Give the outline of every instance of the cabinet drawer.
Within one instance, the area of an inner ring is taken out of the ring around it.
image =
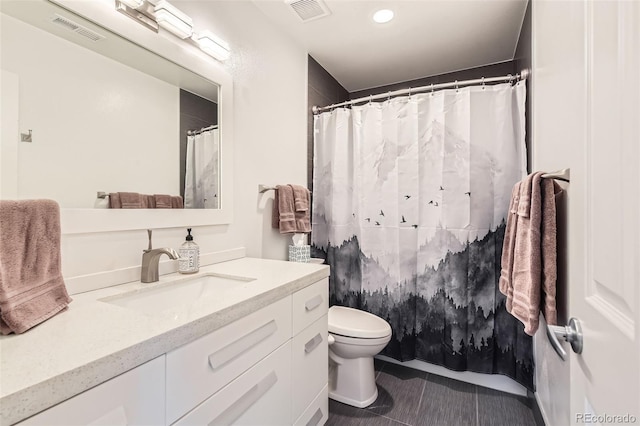
[[[299,418],[295,421],[294,426],[317,426],[324,425],[328,419],[328,385],[325,386],[307,408]]]
[[[166,406],[168,423],[174,422],[194,407],[219,390],[290,338],[291,334],[291,296],[287,297],[167,354]]]
[[[282,425],[291,424],[290,414],[291,410],[291,342],[289,341],[277,350],[216,393],[175,423],[180,426],[189,425],[248,425],[255,426]]]
[[[326,313],[292,339],[293,392],[293,420],[298,418],[328,381],[328,345],[327,341],[328,331],[328,321]]]
[[[293,335],[297,334],[319,318],[328,313],[328,277],[293,294],[292,308],[293,314]]]
[[[97,386],[23,421],[18,424],[22,426],[33,425],[62,425],[66,426],[75,425],[128,425],[132,424],[145,425],[165,425],[164,406],[165,356],[163,355]]]

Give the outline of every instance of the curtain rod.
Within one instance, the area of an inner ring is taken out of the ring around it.
[[[196,135],[210,130],[217,129],[218,127],[218,125],[211,125],[211,126],[200,128],[202,129],[196,130],[187,130],[187,135],[190,136]]]
[[[396,90],[376,95],[372,95],[323,107],[313,106],[312,109],[313,114],[318,114],[323,111],[343,106],[351,105],[363,102],[385,98],[389,98],[402,95],[428,91],[432,91],[445,88],[475,85],[480,84],[510,82],[524,80],[528,77],[529,71],[526,69],[515,75],[509,74],[505,76],[476,79],[435,84],[413,88]]]

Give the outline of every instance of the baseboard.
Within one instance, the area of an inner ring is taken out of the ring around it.
[[[67,290],[70,295],[77,294],[140,280],[141,270],[141,266],[135,266],[115,270],[103,271],[96,273],[72,277],[64,277],[65,283]],[[200,256],[200,265],[205,266],[245,257],[247,252],[244,247],[202,254]],[[164,275],[177,272],[178,265],[178,261],[166,259],[160,262],[159,267],[159,271],[160,275]]]
[[[484,374],[466,371],[464,372],[453,371],[441,366],[418,360],[414,360],[402,362],[383,355],[379,355],[375,357],[388,362],[405,366],[430,373],[460,381],[520,396],[527,396],[527,389],[523,386],[508,377],[501,375]]]

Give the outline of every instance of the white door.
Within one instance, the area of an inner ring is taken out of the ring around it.
[[[566,424],[640,424],[640,83],[640,2],[635,0],[619,1],[596,0],[582,1],[560,1],[532,0],[533,32],[533,169],[552,170],[571,167],[571,183],[567,186],[569,279],[567,316],[578,318],[582,326],[584,347],[581,354],[574,354],[567,343],[562,344],[571,356],[563,363],[548,347],[546,336],[536,336],[536,368],[548,374],[536,375],[538,400],[550,426],[562,426]]]
[[[580,157],[572,171],[570,211],[570,270],[571,280],[569,314],[581,320],[584,334],[584,353],[571,355],[571,410],[573,423],[585,423],[590,415],[597,415],[596,422],[603,423],[640,423],[640,147],[640,1],[586,1],[584,14],[586,102],[584,113],[585,137]]]

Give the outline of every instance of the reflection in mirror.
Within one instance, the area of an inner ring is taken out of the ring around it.
[[[218,208],[219,190],[219,132],[217,120],[217,104],[181,89],[180,94],[180,130],[181,134],[180,155],[180,184],[185,208]]]
[[[2,0],[1,53],[3,106],[2,127],[12,125],[5,120],[17,120],[20,132],[32,131],[31,142],[21,142],[12,138],[2,138],[1,199],[53,198],[64,208],[108,208],[112,197],[97,198],[97,192],[120,193],[158,194],[183,197],[185,208],[220,208],[219,86],[101,27],[49,2]],[[154,202],[140,202],[140,207],[156,207]],[[12,84],[19,89],[5,92],[5,84]],[[18,161],[12,168],[3,166],[13,158]],[[4,94],[15,93],[7,99]]]

